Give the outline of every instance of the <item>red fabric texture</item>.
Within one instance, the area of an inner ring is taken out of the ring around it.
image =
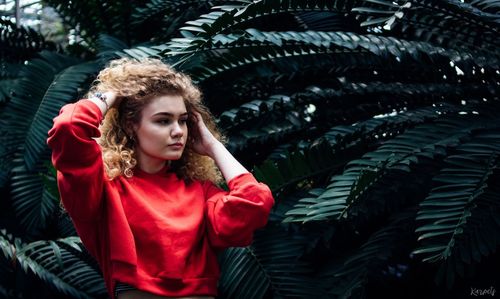
[[[156,174],[150,174],[135,168],[133,178],[120,176],[110,181],[105,174],[101,150],[94,138],[101,136],[98,127],[103,114],[93,102],[84,99],[72,104],[65,105],[54,120],[54,126],[49,132],[48,144],[52,150],[52,161],[56,169],[61,199],[84,245],[101,267],[109,294],[114,299],[114,284],[119,281],[158,295],[169,296],[217,295],[217,283],[220,272],[216,254],[220,250],[228,247],[245,246],[251,244],[254,231],[265,226],[274,201],[271,191],[265,184],[257,182],[251,173],[240,174],[228,182],[229,191],[224,190],[207,181],[196,181],[188,183],[180,179],[166,167]]]

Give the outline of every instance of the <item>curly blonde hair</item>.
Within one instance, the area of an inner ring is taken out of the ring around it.
[[[101,137],[97,140],[102,149],[106,173],[110,180],[122,175],[132,177],[134,168],[137,164],[137,158],[135,152],[136,140],[132,125],[140,123],[142,110],[148,103],[151,98],[161,95],[178,95],[182,97],[189,115],[188,122],[188,132],[194,129],[193,112],[199,112],[208,128],[219,141],[225,142],[224,138],[216,127],[214,118],[202,101],[202,93],[192,82],[189,76],[177,71],[159,59],[149,58],[137,60],[129,58],[122,58],[110,61],[109,65],[99,73],[87,95],[88,97],[96,92],[115,91],[119,102],[118,107],[111,107],[107,113],[100,128]],[[187,181],[198,180],[209,180],[215,183],[222,183],[222,177],[213,160],[209,157],[200,155],[193,151],[193,138],[188,138],[184,151],[180,159],[171,161],[170,168],[181,178]]]

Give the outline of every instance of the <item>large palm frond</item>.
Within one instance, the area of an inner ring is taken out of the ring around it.
[[[423,40],[447,48],[464,49],[492,54],[498,56],[497,50],[500,45],[498,38],[500,31],[500,19],[497,15],[477,9],[471,4],[453,0],[437,1],[420,0],[416,1],[380,1],[366,0],[359,3],[359,7],[354,8],[353,12],[359,13],[360,19],[365,21],[360,25],[368,26],[374,30],[389,29],[391,35],[413,40]]]
[[[131,24],[134,29],[139,31],[145,35],[144,38],[148,38],[152,42],[167,42],[185,22],[197,17],[201,14],[208,12],[212,6],[218,3],[223,4],[229,1],[224,0],[212,1],[186,0],[180,1],[169,1],[151,0],[145,2],[141,5],[134,8],[131,14]],[[151,28],[155,28],[155,30],[147,30]]]
[[[482,256],[488,255],[495,251],[500,243],[500,236],[498,232],[500,227],[500,208],[498,184],[499,172],[500,135],[498,135],[498,127],[493,130],[478,130],[472,139],[458,147],[454,153],[445,159],[445,165],[438,175],[433,178],[434,186],[430,193],[421,203],[417,218],[419,224],[416,230],[422,245],[413,252],[421,255],[424,261],[431,262],[448,262],[450,273],[462,273],[465,266],[473,261],[479,262]],[[448,283],[453,284],[453,278],[448,278]]]
[[[342,174],[333,176],[325,192],[313,201],[309,199],[287,213],[290,217],[286,221],[304,221],[347,218],[355,207],[359,202],[375,200],[369,207],[363,207],[370,210],[370,214],[374,215],[376,210],[384,209],[389,203],[386,197],[376,194],[373,189],[396,191],[396,185],[394,185],[394,176],[401,176],[412,172],[412,168],[419,166],[419,159],[436,158],[454,148],[469,138],[473,131],[479,127],[491,125],[492,128],[497,128],[499,124],[492,118],[490,123],[485,123],[472,117],[470,127],[463,127],[463,122],[469,117],[451,116],[438,118],[432,125],[433,133],[428,132],[429,123],[424,123],[399,135],[394,139],[384,142],[377,150],[367,153],[360,159],[350,161],[346,166]],[[404,180],[397,180],[404,184]],[[359,216],[358,211],[353,214]]]
[[[59,110],[63,105],[74,101],[78,98],[79,89],[87,83],[93,74],[97,73],[99,64],[92,61],[81,64],[72,65],[61,71],[55,75],[51,84],[47,89],[43,97],[40,102],[36,111],[27,130],[25,142],[25,151],[24,156],[28,169],[32,168],[33,164],[40,160],[40,157],[43,152],[47,152],[48,148],[45,144],[48,130],[52,127],[52,118],[57,115]]]
[[[1,171],[2,173],[1,177],[6,177],[5,173],[10,170],[10,163],[14,157],[14,153],[22,146],[30,120],[33,118],[37,111],[39,103],[42,99],[47,89],[51,84],[56,74],[61,70],[71,65],[75,64],[78,60],[74,58],[66,57],[61,54],[50,52],[42,52],[39,58],[35,58],[26,66],[21,71],[19,75],[20,78],[12,88],[13,96],[9,104],[1,112],[1,117],[0,155],[2,159]],[[6,180],[1,180],[0,185],[4,185]]]
[[[220,287],[223,298],[262,298],[267,294],[280,298],[301,298],[321,295],[321,291],[310,277],[312,273],[310,268],[300,260],[305,245],[304,238],[299,236],[289,236],[285,230],[278,226],[272,226],[256,233],[253,245],[245,248],[231,248],[225,251],[221,259],[221,267],[222,275],[220,279]]]
[[[412,243],[413,235],[415,211],[411,210],[401,212],[391,217],[388,224],[373,232],[363,244],[355,250],[342,255],[331,264],[323,265],[323,271],[321,271],[321,279],[328,291],[330,298],[348,298],[363,297],[365,285],[371,280],[382,274],[380,270],[386,268],[392,260],[396,260],[401,255],[410,251]]]
[[[198,20],[186,22],[187,26],[180,28],[184,38],[174,38],[169,45],[170,54],[183,54],[187,50],[191,51],[203,48],[210,45],[210,37],[223,33],[233,28],[237,28],[251,20],[275,14],[281,14],[285,12],[333,11],[344,12],[348,11],[353,2],[341,1],[306,1],[302,0],[296,1],[283,1],[270,0],[266,1],[247,2],[239,5],[222,5],[214,8],[218,10],[202,16]],[[185,61],[182,58],[180,62]]]
[[[0,237],[0,247],[7,258],[12,259],[21,266],[24,271],[33,273],[61,293],[76,298],[107,298],[107,292],[103,282],[101,273],[97,269],[95,263],[84,250],[80,240],[76,237],[70,237],[53,241],[38,241],[27,244],[24,244],[17,239],[11,241],[3,230]]]
[[[47,162],[49,158],[49,150],[46,144],[47,133],[52,124],[52,118],[56,116],[61,106],[78,98],[79,88],[87,84],[91,74],[95,73],[98,65],[94,62],[79,64],[80,60],[51,52],[42,52],[39,58],[33,59],[21,72],[21,78],[17,85],[13,87],[14,96],[9,104],[2,112],[2,127],[1,146],[3,179],[2,184],[6,184],[11,176],[10,187],[12,198],[12,205],[24,228],[31,234],[38,234],[47,227],[49,218],[54,217],[58,207],[56,194],[47,189],[41,174],[47,173]]]
[[[368,148],[374,148],[379,144],[406,130],[418,125],[438,118],[441,113],[456,112],[461,108],[443,103],[437,107],[426,107],[407,112],[403,111],[395,115],[370,119],[350,126],[339,125],[332,128],[316,140],[312,141],[306,149],[298,149],[290,153],[286,152],[274,159],[268,160],[262,165],[255,168],[256,175],[272,187],[275,192],[281,190],[287,184],[306,179],[323,172],[333,173],[338,171]],[[294,210],[289,213],[292,214],[299,211]]]

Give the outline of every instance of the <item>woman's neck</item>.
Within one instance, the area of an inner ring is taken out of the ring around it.
[[[161,160],[157,161],[139,160],[138,163],[138,167],[143,171],[147,173],[157,173],[167,165],[170,165],[170,161]]]

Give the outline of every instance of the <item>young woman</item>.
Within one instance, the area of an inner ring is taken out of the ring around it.
[[[175,298],[215,298],[219,271],[216,254],[223,248],[250,245],[255,230],[266,225],[274,200],[269,188],[255,179],[225,148],[212,116],[201,102],[201,94],[188,77],[156,59],[133,60],[119,59],[112,62],[101,72],[86,98],[62,108],[49,133],[48,143],[52,150],[52,161],[58,172],[57,177],[62,203],[69,214],[84,245],[100,265],[110,296],[118,299]],[[229,192],[217,187],[224,176]]]

